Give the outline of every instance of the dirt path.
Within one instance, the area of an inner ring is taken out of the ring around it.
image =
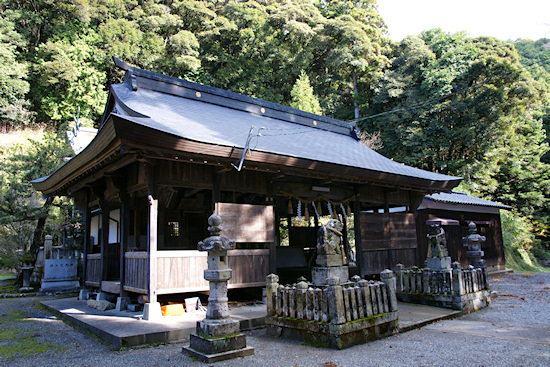
[[[266,337],[264,329],[248,333],[248,345],[255,347],[255,355],[242,359],[216,363],[216,366],[412,366],[550,366],[550,273],[538,273],[528,275],[514,274],[491,278],[491,284],[500,295],[489,308],[457,319],[440,322],[423,328],[371,343],[339,351],[302,346],[300,342]],[[38,303],[43,297],[0,299],[0,366],[206,366],[181,353],[182,342],[156,346],[114,351],[100,341],[59,320],[40,307]]]

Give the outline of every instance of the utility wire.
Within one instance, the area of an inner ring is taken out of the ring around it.
[[[366,120],[385,115],[394,113],[414,110],[440,101],[450,97],[457,94],[461,93],[469,89],[480,87],[484,85],[489,83],[489,80],[479,83],[468,86],[456,91],[440,97],[423,102],[407,107],[384,112],[351,120],[347,122],[354,123]],[[508,72],[499,77],[503,78],[512,74],[514,72]]]

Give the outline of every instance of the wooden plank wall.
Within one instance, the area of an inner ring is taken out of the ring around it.
[[[222,217],[223,223],[222,222],[223,230],[221,235],[237,242],[250,242],[254,243],[263,242],[274,242],[274,213],[273,206],[223,203],[216,203],[216,212]]]
[[[166,294],[208,290],[209,286],[207,281],[204,278],[204,270],[207,269],[207,253],[192,250],[184,251],[159,251],[157,254],[158,267],[157,284],[157,294]],[[228,288],[235,288],[265,286],[266,278],[268,274],[269,264],[269,250],[265,249],[258,250],[232,250],[228,252],[228,267],[232,269],[232,277],[228,283]]]
[[[87,256],[86,279],[87,283],[93,283],[99,285],[101,278],[100,274],[101,266],[101,254],[88,254]]]
[[[367,275],[378,274],[385,269],[394,269],[396,264],[400,263],[408,267],[413,266],[416,262],[417,243],[416,226],[414,214],[410,213],[392,213],[388,214],[368,213],[361,213],[360,221],[361,229],[361,244],[362,258],[361,271],[362,275]]]

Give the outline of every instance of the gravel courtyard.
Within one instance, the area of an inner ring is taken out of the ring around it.
[[[444,321],[378,341],[340,351],[303,346],[300,342],[266,337],[263,329],[247,333],[247,344],[255,348],[255,356],[216,363],[216,366],[394,366],[550,366],[550,273],[510,274],[490,278],[491,285],[499,295],[489,308],[457,319]],[[180,352],[184,342],[121,350],[113,350],[91,335],[86,334],[51,315],[39,305],[40,297],[0,299],[0,366],[205,366]]]

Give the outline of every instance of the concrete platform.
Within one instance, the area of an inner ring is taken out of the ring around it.
[[[398,302],[399,320],[399,332],[404,332],[424,326],[441,320],[453,318],[462,315],[461,311],[454,310],[412,303]]]
[[[181,340],[188,340],[190,334],[196,331],[196,322],[205,318],[206,312],[199,311],[178,316],[163,316],[161,321],[150,321],[142,320],[143,312],[137,312],[110,310],[102,311],[88,307],[86,301],[73,298],[60,299],[41,302],[49,311],[69,321],[99,337],[109,344],[116,348]],[[247,305],[230,309],[231,316],[240,322],[241,331],[263,327],[266,310],[265,305]]]
[[[101,311],[88,307],[85,301],[81,301],[75,298],[67,298],[54,300],[43,301],[42,304],[51,312],[69,321],[99,337],[115,348],[160,343],[179,340],[184,341],[189,340],[189,335],[195,332],[196,322],[205,318],[205,312],[187,313],[181,316],[164,316],[161,321],[150,321],[142,320],[142,312],[117,311],[113,310]],[[429,306],[399,302],[398,306],[399,314],[399,332],[405,332],[444,319],[460,316],[460,311],[446,309]],[[257,304],[230,308],[231,317],[240,321],[241,332],[265,326],[266,306],[262,304]]]

